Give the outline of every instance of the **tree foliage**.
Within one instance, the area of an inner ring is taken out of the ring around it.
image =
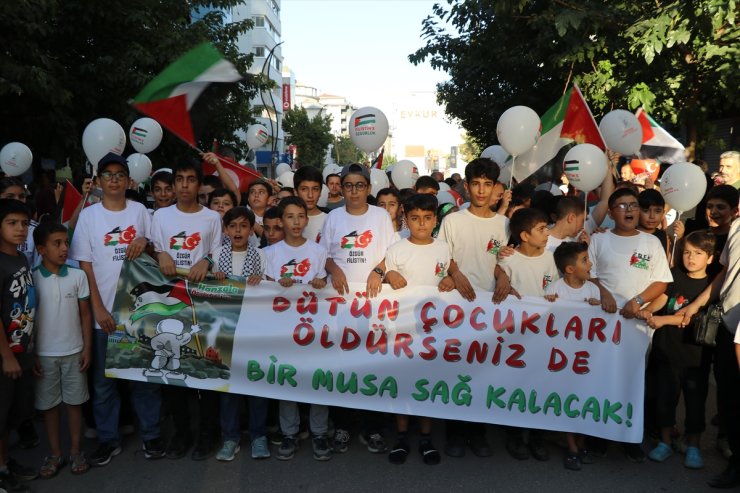
[[[282,129],[289,134],[286,142],[297,146],[297,155],[296,159],[300,165],[309,165],[322,168],[324,164],[327,150],[333,139],[331,132],[331,123],[332,117],[328,115],[318,115],[311,119],[308,115],[306,109],[297,106],[283,114]]]
[[[130,100],[152,79],[175,59],[204,40],[210,40],[244,75],[252,61],[252,54],[239,53],[236,42],[238,36],[252,27],[252,20],[227,23],[223,11],[241,2],[237,0],[105,0],[19,0],[0,3],[0,26],[3,48],[0,60],[0,117],[6,122],[0,135],[1,144],[13,140],[27,143],[37,157],[52,157],[61,162],[68,156],[78,165],[84,162],[81,145],[82,132],[89,122],[100,117],[113,118],[127,131],[132,122],[140,116],[130,105]],[[246,143],[236,135],[236,130],[249,124],[253,116],[249,102],[265,84],[263,79],[252,77],[221,92],[220,97],[206,102],[214,116],[200,148],[208,149],[213,138],[231,144],[240,152],[246,152]],[[166,132],[164,142],[151,156],[155,164],[169,164],[178,157],[190,152],[187,146]],[[192,16],[194,9],[205,8],[208,13],[195,22]]]
[[[366,154],[356,146],[348,136],[344,135],[343,136],[337,137],[334,142],[334,158],[337,164],[343,165],[355,163],[360,163],[364,162],[368,159]]]
[[[464,162],[469,162],[478,157],[481,153],[484,148],[478,145],[472,137],[466,132],[462,136],[463,143],[460,145],[458,149],[460,157]]]
[[[416,65],[427,59],[433,67],[447,72],[451,79],[438,85],[438,101],[446,106],[448,114],[459,119],[476,142],[484,147],[495,142],[495,127],[499,115],[509,107],[520,104],[530,106],[541,114],[560,97],[570,83],[577,82],[597,117],[615,108],[635,109],[642,106],[661,122],[687,126],[691,145],[702,144],[708,136],[708,120],[726,115],[736,115],[740,102],[738,91],[739,34],[735,0],[678,0],[663,2],[619,0],[447,0],[434,5],[432,13],[422,23],[422,36],[427,44],[408,57]]]

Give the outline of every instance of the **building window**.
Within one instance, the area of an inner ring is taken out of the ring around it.
[[[254,17],[253,18],[255,27],[264,27],[265,25],[265,17],[263,16],[256,16]]]
[[[265,57],[265,47],[259,46],[258,47],[254,47],[254,53],[256,57]]]

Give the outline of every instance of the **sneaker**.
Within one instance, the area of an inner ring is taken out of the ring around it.
[[[549,453],[544,443],[543,437],[541,432],[532,430],[530,433],[529,447],[531,454],[536,460],[541,461],[545,461],[549,460]]]
[[[528,449],[523,440],[520,432],[508,431],[506,439],[506,449],[512,457],[518,460],[525,460],[529,458],[530,454]]]
[[[567,453],[564,458],[564,468],[570,470],[577,471],[581,470],[582,462],[578,454]]]
[[[142,447],[143,447],[145,459],[153,460],[163,458],[165,455],[165,449],[163,440],[159,438],[149,440],[145,440]]]
[[[602,458],[606,457],[608,449],[609,443],[608,441],[602,438],[592,437],[588,437],[588,448],[593,456],[597,458]]]
[[[466,450],[466,442],[464,438],[458,435],[452,435],[447,438],[445,445],[444,451],[447,456],[458,458],[464,457]]]
[[[663,462],[673,455],[674,451],[669,445],[661,441],[654,449],[649,452],[648,457],[651,460],[657,462]]]
[[[185,456],[192,444],[192,439],[190,433],[176,432],[174,436],[171,439],[166,450],[166,456],[170,459],[179,459]]]
[[[30,481],[36,479],[38,476],[38,471],[34,468],[21,465],[12,458],[8,458],[6,462],[7,467],[10,472],[17,480],[22,481]]]
[[[331,459],[331,448],[328,441],[327,437],[322,435],[313,437],[312,441],[313,453],[313,459],[320,461],[326,461]]]
[[[280,445],[282,442],[283,438],[284,438],[282,433],[279,429],[275,431],[269,433],[269,440],[271,444],[276,445]]]
[[[0,472],[0,491],[6,491],[9,493],[25,493],[30,492],[30,488],[22,484],[8,469],[4,471]]]
[[[297,439],[293,436],[285,436],[282,441],[279,448],[276,456],[278,460],[291,460],[295,455],[298,446],[297,443]]]
[[[383,436],[379,433],[373,433],[368,435],[361,434],[360,439],[361,443],[367,446],[367,450],[371,453],[384,453],[387,449]]]
[[[431,440],[427,439],[421,439],[419,442],[419,452],[422,456],[423,462],[427,465],[436,465],[440,463],[441,457],[439,452],[432,444]]]
[[[628,459],[636,463],[641,463],[645,462],[646,456],[641,444],[633,443],[623,444],[623,450]]]
[[[335,453],[343,453],[347,452],[351,438],[349,431],[339,428],[335,430],[334,436],[332,442],[332,448]]]
[[[269,448],[267,437],[263,436],[255,439],[251,442],[251,455],[252,459],[263,459],[270,458],[271,454]]]
[[[198,439],[191,453],[191,459],[197,461],[206,460],[214,455],[216,451],[217,443],[209,434],[201,434]]]
[[[99,467],[104,466],[110,463],[113,457],[114,457],[122,452],[121,445],[110,442],[102,442],[89,458],[89,461],[91,465]]]
[[[408,443],[404,440],[399,440],[393,447],[388,457],[390,463],[398,465],[404,464],[407,458],[409,452],[409,448]]]
[[[493,452],[489,444],[484,436],[474,436],[468,440],[468,444],[470,447],[472,452],[478,457],[489,457],[493,455]]]
[[[684,464],[685,467],[691,469],[704,469],[704,462],[700,451],[698,447],[689,446],[687,449]]]
[[[232,461],[240,450],[240,444],[236,441],[230,440],[226,440],[221,448],[216,455],[216,459],[219,461]]]
[[[594,455],[592,453],[589,449],[580,449],[578,454],[581,464],[591,464],[595,463]]]

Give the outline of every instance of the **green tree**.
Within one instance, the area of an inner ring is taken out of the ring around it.
[[[318,115],[311,119],[308,115],[306,109],[297,106],[283,114],[282,129],[288,134],[287,142],[297,146],[297,155],[296,159],[300,165],[309,165],[322,168],[328,147],[333,141],[333,137],[331,133],[331,115]]]
[[[126,131],[140,115],[128,104],[138,91],[176,58],[202,41],[209,40],[245,75],[253,55],[240,53],[236,42],[239,35],[252,27],[252,20],[227,23],[223,11],[239,4],[239,0],[173,0],[154,2],[143,0],[20,0],[0,3],[0,30],[3,42],[3,54],[0,58],[0,115],[6,123],[2,131],[2,141],[18,140],[27,144],[37,157],[51,157],[62,163],[69,156],[77,166],[83,162],[81,138],[85,125],[98,117],[109,117],[119,122]],[[235,132],[253,121],[249,101],[260,90],[269,87],[260,77],[252,77],[222,90],[205,101],[210,118],[208,129],[201,137],[201,148],[208,149],[213,138],[234,145],[238,152],[246,152],[246,144]],[[191,152],[188,146],[166,132],[164,142],[151,156],[155,164],[170,164],[178,157]],[[195,21],[194,10],[209,7],[207,14]]]
[[[344,165],[354,163],[361,163],[368,159],[367,155],[355,145],[349,137],[344,135],[336,138],[335,137],[334,144],[333,156],[337,164]]]
[[[462,136],[463,144],[458,147],[459,157],[465,162],[469,162],[476,158],[480,156],[482,149],[471,137],[466,131]]]
[[[432,14],[423,21],[421,33],[427,44],[408,57],[414,65],[428,59],[433,67],[447,72],[451,79],[438,85],[438,101],[445,105],[449,115],[459,118],[476,143],[483,146],[495,143],[495,127],[499,115],[509,107],[519,104],[530,106],[541,114],[574,82],[579,85],[597,117],[619,107],[635,109],[641,106],[665,124],[685,125],[689,134],[689,147],[702,146],[709,135],[708,120],[727,115],[736,115],[740,104],[737,88],[740,31],[737,27],[736,8],[734,0],[679,0],[664,2],[617,0],[585,0],[578,2],[539,0],[447,0],[434,6]]]

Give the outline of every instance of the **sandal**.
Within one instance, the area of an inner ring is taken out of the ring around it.
[[[39,476],[43,479],[49,479],[54,477],[65,464],[64,459],[60,456],[45,456],[44,462],[39,471]]]
[[[85,457],[84,453],[80,452],[81,453],[74,454],[70,456],[71,468],[71,472],[77,475],[85,473],[90,469],[90,465]]]

